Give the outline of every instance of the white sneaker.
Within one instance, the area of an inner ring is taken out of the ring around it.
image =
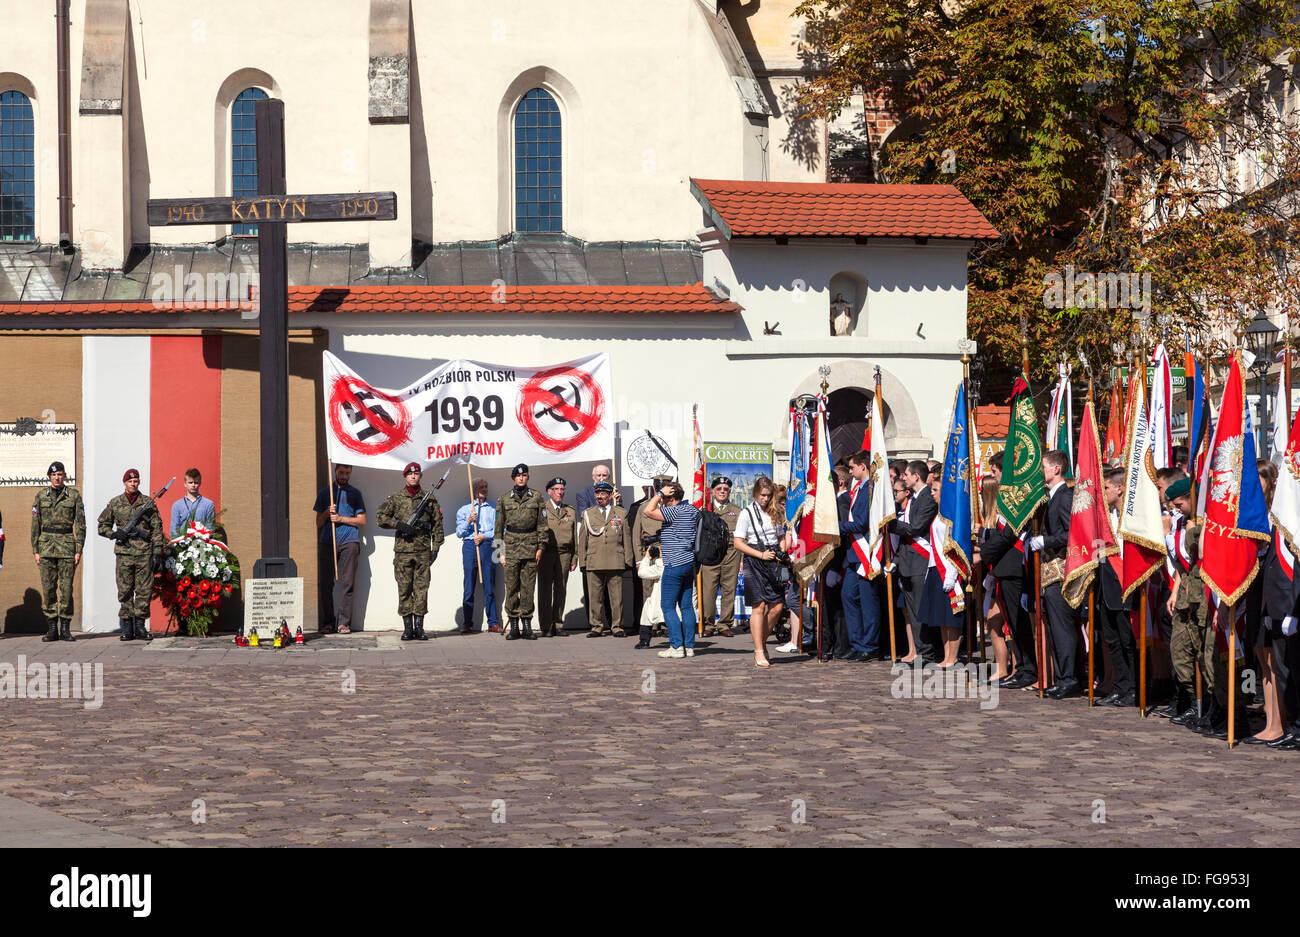
[[[684,650],[684,657],[691,657],[695,656],[694,648],[690,647],[686,647]]]
[[[801,649],[791,641],[775,648],[778,652],[787,653],[798,653]]]
[[[681,658],[685,656],[683,649],[679,647],[677,648],[670,647],[659,652],[658,655],[662,658]]]

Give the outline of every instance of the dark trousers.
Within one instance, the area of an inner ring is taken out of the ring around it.
[[[846,637],[851,650],[869,655],[878,654],[880,645],[880,624],[881,612],[879,599],[874,583],[862,576],[860,567],[846,570],[841,593],[844,610]]]
[[[1282,683],[1282,701],[1292,727],[1300,727],[1300,633],[1282,638],[1285,647],[1280,649],[1286,671],[1286,676]]]
[[[823,586],[823,600],[825,604],[825,612],[823,618],[822,652],[825,657],[847,655],[851,649],[847,629],[847,620],[843,604],[842,590],[843,582],[838,586]]]
[[[479,573],[475,558],[475,545],[471,536],[463,540],[462,553],[464,576],[462,611],[462,623],[466,626],[472,626],[476,591]],[[497,626],[499,622],[494,579],[495,567],[492,561],[493,548],[491,539],[487,538],[478,547],[478,561],[481,565],[485,606],[485,619],[489,627]]]
[[[1125,610],[1111,610],[1102,603],[1094,611],[1100,613],[1101,633],[1109,654],[1113,675],[1112,692],[1128,695],[1136,692],[1135,661],[1136,657],[1135,644],[1129,612]]]
[[[1076,611],[1064,600],[1060,583],[1054,583],[1044,588],[1044,611],[1050,631],[1056,686],[1073,687],[1078,683],[1077,665],[1079,632]]]
[[[1032,617],[1021,604],[1024,580],[1020,575],[1006,578],[999,578],[998,582],[1004,604],[1004,612],[1010,625],[1015,650],[1017,671],[1032,679],[1037,679],[1037,658]]]
[[[338,581],[342,586],[340,600],[336,609],[333,599],[335,585],[333,547],[332,540],[327,539],[318,543],[318,560],[319,564],[318,589],[319,624],[323,626],[352,627],[355,574],[359,556],[360,544],[357,540],[343,544],[338,548]]]

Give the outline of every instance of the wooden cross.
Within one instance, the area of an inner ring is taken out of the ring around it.
[[[250,223],[258,225],[259,287],[259,350],[261,417],[262,555],[254,566],[255,578],[297,576],[296,566],[289,555],[288,460],[288,414],[287,241],[285,224],[302,222],[394,220],[397,216],[395,192],[309,195],[286,195],[284,144],[284,104],[278,99],[257,100],[255,113],[258,196],[241,198],[149,199],[146,209],[149,226]]]

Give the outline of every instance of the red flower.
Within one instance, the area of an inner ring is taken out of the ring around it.
[[[205,580],[200,583],[198,587],[198,591],[202,593],[207,593],[210,589],[211,583]]]
[[[188,590],[191,586],[191,581],[189,577],[185,577],[179,581],[178,585],[181,590]]]
[[[192,603],[197,601],[199,597],[197,591],[191,588],[186,594],[186,598]]]
[[[212,606],[216,606],[220,601],[221,597],[218,593],[213,593],[208,599],[208,604]]]
[[[224,587],[224,594],[228,596],[231,594],[233,586],[228,582]]]

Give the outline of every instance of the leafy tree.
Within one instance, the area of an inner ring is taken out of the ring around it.
[[[1032,368],[1044,389],[1051,361],[1084,351],[1096,369],[1111,363],[1113,340],[1134,341],[1135,327],[1144,323],[1147,343],[1164,331],[1180,353],[1184,330],[1206,343],[1215,327],[1230,328],[1261,310],[1300,315],[1298,182],[1300,175],[1296,64],[1300,47],[1300,3],[1295,0],[969,0],[804,0],[794,14],[805,18],[812,77],[803,88],[803,103],[812,113],[831,118],[855,92],[882,92],[901,123],[882,155],[882,171],[890,182],[952,183],[978,207],[1002,235],[973,254],[969,287],[969,330],[990,357],[990,378],[1020,367],[1020,317],[1027,316]],[[1076,296],[1072,307],[1048,308],[1049,286],[1072,269],[1076,274],[1149,273],[1152,292],[1148,311],[1114,307],[1116,296]]]

